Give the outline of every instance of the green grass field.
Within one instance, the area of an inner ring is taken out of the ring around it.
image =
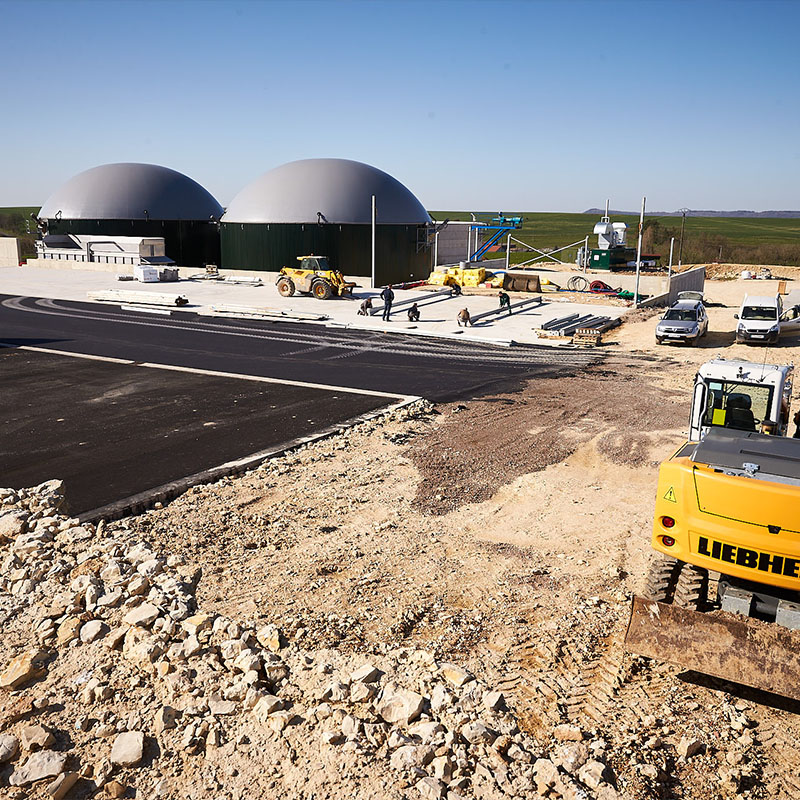
[[[733,244],[749,245],[768,244],[797,244],[800,240],[800,219],[767,218],[686,217],[684,239],[703,234],[723,236]],[[561,247],[590,235],[590,246],[596,246],[596,238],[592,234],[593,227],[600,217],[596,215],[540,212],[518,213],[513,214],[524,218],[523,226],[514,236],[537,247]],[[638,216],[611,216],[612,222],[623,221],[629,225],[628,243],[635,247],[639,220]],[[465,212],[431,211],[432,216],[439,222],[447,218],[454,220],[471,220],[470,214]],[[680,229],[681,216],[673,217],[653,217],[661,226]],[[489,221],[494,214],[477,214],[478,221]],[[513,212],[504,212],[510,216]]]

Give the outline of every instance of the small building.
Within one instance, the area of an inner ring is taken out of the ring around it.
[[[425,208],[409,190],[393,177],[375,167],[349,160],[324,158],[290,162],[265,173],[240,191],[229,205],[221,221],[221,266],[228,269],[276,271],[285,266],[295,266],[297,256],[314,253],[327,256],[331,265],[348,275],[370,277],[372,264],[372,196],[376,197],[376,284],[382,285],[427,277],[431,268],[432,222]]]
[[[39,211],[38,222],[43,235],[70,235],[115,238],[119,237],[164,238],[165,256],[180,266],[200,267],[208,263],[219,264],[219,221],[223,213],[222,207],[210,193],[194,180],[174,170],[151,164],[118,163],[99,166],[77,174],[53,192]]]

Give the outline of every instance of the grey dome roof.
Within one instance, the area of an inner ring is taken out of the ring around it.
[[[78,174],[66,182],[49,197],[38,214],[42,218],[53,219],[61,212],[62,219],[185,220],[208,220],[211,215],[218,221],[224,210],[210,193],[195,181],[179,172],[157,165],[130,163],[117,163],[95,167]]]
[[[340,224],[371,224],[371,196],[376,195],[377,218],[378,224],[423,224],[431,221],[427,211],[412,193],[393,177],[374,167],[355,161],[340,159],[308,159],[287,163],[262,175],[239,192],[228,207],[222,222],[245,223],[317,223],[321,212],[326,222]]]

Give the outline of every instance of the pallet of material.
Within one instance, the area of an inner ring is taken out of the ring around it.
[[[598,346],[602,340],[602,334],[600,331],[590,328],[579,328],[575,333],[572,339],[574,344],[586,346]]]

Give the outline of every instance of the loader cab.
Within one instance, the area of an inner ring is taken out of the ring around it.
[[[690,441],[701,441],[710,429],[719,427],[746,432],[768,432],[773,435],[788,436],[793,367],[716,359],[703,365],[696,375],[690,422]]]

